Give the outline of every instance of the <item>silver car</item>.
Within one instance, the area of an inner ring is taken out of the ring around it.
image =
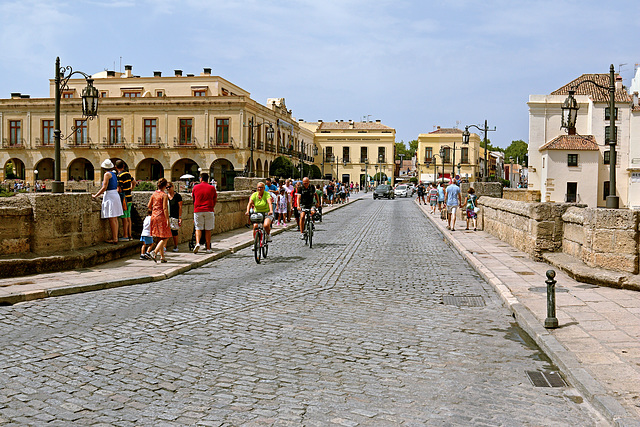
[[[407,185],[403,184],[401,184],[396,187],[395,191],[395,195],[398,197],[410,197],[410,190]]]

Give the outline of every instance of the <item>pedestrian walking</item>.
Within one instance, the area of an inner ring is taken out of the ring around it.
[[[140,259],[144,260],[148,260],[153,259],[150,254],[153,247],[153,238],[151,235],[151,220],[152,210],[148,208],[147,214],[143,222],[143,226],[141,234],[140,241],[143,242],[141,249]]]
[[[123,236],[121,240],[126,241],[132,240],[132,232],[131,234],[132,226],[131,216],[132,200],[132,190],[135,186],[136,182],[128,171],[125,170],[125,162],[119,159],[115,163],[115,167],[117,174],[118,183],[121,189],[121,193],[124,197],[124,203],[123,214],[119,217],[122,219],[123,227]]]
[[[436,187],[435,183],[431,183],[429,187],[428,196],[429,204],[431,208],[431,214],[435,214],[437,205],[438,197],[438,191]]]
[[[196,239],[196,244],[193,250],[193,254],[197,254],[200,249],[200,242],[204,230],[206,244],[205,249],[206,253],[211,253],[211,233],[215,225],[214,209],[217,201],[217,189],[208,183],[209,177],[208,173],[201,173],[200,178],[200,183],[194,186],[192,190],[194,205],[194,219]]]
[[[417,197],[419,204],[419,205],[424,204],[426,205],[425,198],[424,199],[426,189],[424,183],[420,181],[417,188]]]
[[[158,240],[155,250],[151,251],[150,255],[154,261],[157,261],[158,254],[162,263],[166,263],[165,253],[165,249],[168,239],[172,236],[169,222],[170,214],[169,216],[168,197],[165,191],[167,185],[167,181],[164,177],[157,181],[157,189],[152,195],[149,201],[147,208],[152,211],[150,223],[151,235]]]
[[[182,210],[183,200],[181,195],[175,191],[174,185],[172,182],[168,182],[167,187],[167,194],[169,201],[170,225],[173,241],[173,252],[178,252],[179,237],[179,230],[182,224]]]
[[[457,209],[462,207],[461,191],[457,184],[455,178],[447,187],[445,191],[446,207],[447,211],[448,221],[447,229],[450,229],[451,231],[455,231],[456,215]]]
[[[117,176],[114,166],[110,159],[106,159],[100,166],[107,171],[103,174],[103,182],[102,186],[98,192],[91,197],[95,198],[104,193],[102,201],[101,218],[108,219],[111,231],[111,238],[104,242],[114,244],[118,244],[118,218],[123,214],[122,203],[117,190],[118,187]]]
[[[276,224],[274,225],[278,225],[285,226],[285,218],[287,211],[287,195],[286,190],[284,186],[281,186],[277,198],[276,209],[275,214],[276,212]]]
[[[477,196],[475,195],[475,191],[471,186],[466,197],[464,204],[466,208],[466,230],[469,230],[470,221],[473,225],[473,231],[476,231],[477,227]]]

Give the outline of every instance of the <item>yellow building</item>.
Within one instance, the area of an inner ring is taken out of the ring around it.
[[[372,181],[378,172],[379,178],[393,180],[394,175],[395,141],[395,129],[381,123],[380,120],[372,121],[356,122],[352,120],[346,121],[341,120],[333,122],[299,122],[301,126],[314,132],[322,174],[328,178],[336,178],[345,183],[353,182],[361,184],[365,182],[365,176],[370,176]]]
[[[137,180],[155,180],[161,177],[174,181],[184,174],[198,175],[199,170],[209,171],[221,189],[232,189],[234,177],[239,174],[266,176],[273,161],[281,155],[291,158],[294,164],[314,162],[313,147],[314,133],[296,123],[283,98],[268,99],[266,107],[251,99],[249,92],[218,76],[212,75],[208,67],[198,77],[175,69],[174,76],[162,77],[160,72],[154,72],[154,77],[141,77],[133,75],[131,66],[125,66],[125,73],[105,71],[92,76],[100,94],[98,116],[93,120],[83,120],[80,95],[86,84],[85,79],[71,79],[62,93],[60,126],[63,137],[61,155],[61,181],[84,180],[99,182],[102,176],[100,166],[104,159],[123,159]],[[29,181],[54,179],[54,107],[55,87],[52,79],[50,83],[50,98],[32,99],[20,94],[12,94],[12,99],[0,99],[0,133],[2,140],[0,178],[4,179],[6,166],[11,162],[15,177]],[[273,129],[273,142],[266,139],[269,126]]]
[[[417,174],[420,181],[427,182],[432,182],[436,179],[447,178],[457,175],[472,182],[480,178],[479,162],[482,157],[480,150],[480,137],[474,133],[470,133],[469,144],[463,144],[463,131],[455,128],[442,128],[438,126],[434,132],[418,135],[417,164]],[[439,154],[443,148],[443,157]]]

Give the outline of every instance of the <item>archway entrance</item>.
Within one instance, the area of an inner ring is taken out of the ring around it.
[[[255,176],[258,177],[264,177],[264,174],[262,165],[262,161],[259,159],[258,158],[256,165]]]
[[[175,182],[176,181],[180,180],[180,176],[187,174],[193,175],[196,180],[199,178],[199,166],[196,162],[192,160],[187,158],[183,158],[174,163],[171,173],[171,180]]]
[[[5,173],[5,179],[16,179],[25,180],[25,166],[21,159],[15,158],[11,158],[6,162],[4,167]]]
[[[135,176],[136,180],[141,181],[156,181],[164,176],[164,168],[162,164],[157,160],[152,158],[146,158],[139,163],[137,167]]]
[[[229,160],[225,159],[217,159],[211,164],[210,171],[210,175],[214,178],[217,183],[217,189],[223,191],[232,191],[234,188],[234,180],[236,173],[233,164]]]
[[[50,158],[43,158],[36,164],[35,169],[38,172],[36,178],[38,180],[53,180],[55,175],[54,164],[54,160]]]
[[[75,158],[70,164],[68,168],[68,181],[79,180],[83,180],[94,181],[94,166],[90,161],[85,158]],[[100,176],[100,181],[102,178]]]

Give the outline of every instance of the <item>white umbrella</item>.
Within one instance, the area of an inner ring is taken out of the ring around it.
[[[193,175],[189,174],[185,174],[183,175],[178,179],[194,179],[195,177]]]

